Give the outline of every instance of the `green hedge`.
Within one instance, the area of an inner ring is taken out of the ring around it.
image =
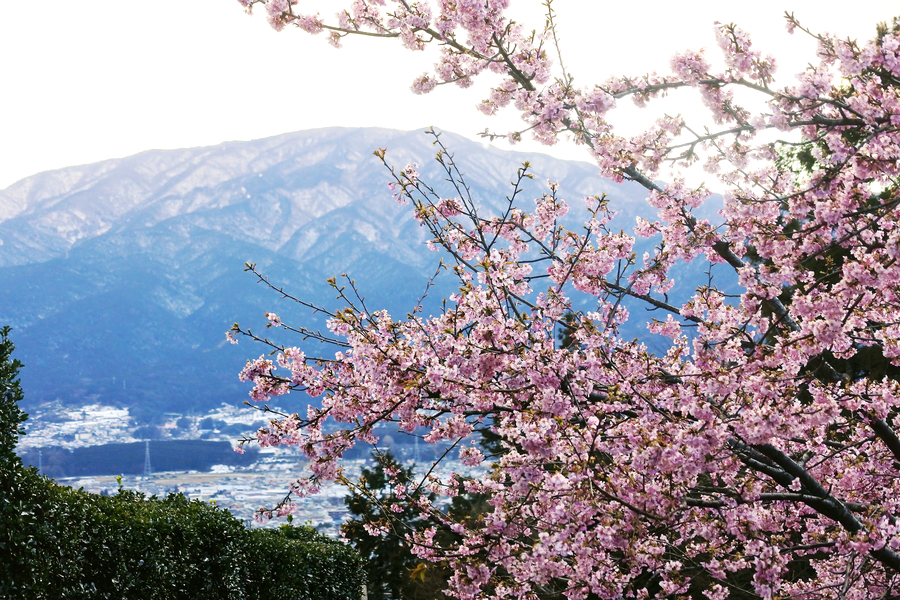
[[[279,529],[250,530],[244,581],[253,592],[248,594],[248,598],[306,600],[346,598],[359,599],[365,581],[363,561],[357,552],[344,543],[318,534],[313,528],[283,526]]]
[[[320,535],[310,528],[284,527],[273,530],[249,530],[226,510],[173,493],[166,498],[146,497],[138,492],[123,490],[112,496],[100,496],[62,486],[24,466],[13,451],[25,417],[17,405],[23,394],[16,375],[20,364],[11,360],[12,345],[6,328],[0,330],[0,599],[102,599],[279,600],[358,600],[364,581],[362,560],[351,547]]]
[[[320,535],[312,529],[285,525],[281,529],[248,530],[226,510],[176,494],[160,499],[124,489],[114,496],[100,496],[60,486],[27,468],[12,479],[0,477],[4,492],[0,493],[0,598],[134,598],[339,600],[359,598],[364,579],[360,556],[347,545]]]

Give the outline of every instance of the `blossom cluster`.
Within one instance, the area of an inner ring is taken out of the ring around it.
[[[467,85],[484,70],[502,76],[480,108],[488,114],[513,105],[537,139],[551,144],[563,133],[575,134],[607,177],[642,184],[658,218],[638,221],[634,234],[659,240],[655,251],[637,259],[630,234],[606,229],[611,215],[603,197],[587,198],[582,229],[566,229],[559,219],[572,210],[553,183],[532,207],[514,201],[497,215],[483,216],[470,197],[439,198],[414,165],[392,173],[394,194],[409,204],[459,278],[459,288],[439,315],[398,319],[353,305],[331,315],[329,328],[341,348],[333,360],[312,361],[295,348],[282,347],[274,362],[263,357],[249,363],[240,377],[254,383],[254,401],[299,390],[321,397],[321,406],[260,432],[260,442],[298,444],[310,459],[314,474],[303,490],[339,476],[339,456],[354,444],[375,442],[375,425],[388,422],[431,443],[463,443],[458,455],[464,465],[490,465],[485,474],[467,480],[430,478],[423,485],[440,494],[486,493],[491,510],[459,522],[413,493],[408,502],[455,534],[441,537],[432,527],[409,538],[420,558],[452,566],[449,592],[461,599],[516,598],[728,597],[749,587],[759,597],[864,598],[897,596],[900,566],[900,214],[900,38],[890,31],[867,43],[818,34],[818,60],[790,86],[775,88],[775,59],[757,51],[747,33],[732,25],[716,25],[716,39],[726,67],[717,73],[702,52],[675,55],[670,74],[622,77],[578,90],[565,73],[554,79],[547,50],[553,28],[532,35],[506,15],[509,0],[419,2],[355,0],[332,27],[280,0],[242,0],[246,5],[265,4],[277,27],[291,22],[312,33],[328,30],[333,41],[358,32],[398,39],[413,51],[433,42],[443,47],[435,73],[418,79],[414,90],[425,93],[440,83]],[[605,119],[625,97],[643,106],[676,88],[693,89],[718,128],[697,134],[678,118],[662,118],[633,138],[618,137]],[[735,271],[740,292],[728,294],[710,281],[677,306],[669,303],[673,265],[695,261]],[[677,177],[665,186],[654,182],[663,164],[686,166],[701,161],[725,200],[718,226],[693,216],[712,194]],[[621,322],[639,318],[622,307],[627,297],[656,310],[647,330],[672,340],[664,353],[619,336]],[[592,295],[594,310],[573,313],[573,294]],[[485,431],[498,441],[491,452],[468,443]],[[758,141],[762,131],[784,132],[785,144]],[[758,97],[761,109],[738,105],[737,92]],[[557,328],[565,327],[572,343],[556,344]],[[788,29],[809,33],[791,16]]]

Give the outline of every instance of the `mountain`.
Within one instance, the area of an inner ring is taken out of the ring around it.
[[[203,148],[144,152],[133,156],[36,174],[0,191],[0,324],[13,325],[28,407],[51,401],[78,404],[93,402],[129,406],[131,413],[148,422],[161,412],[199,412],[223,402],[238,403],[246,398],[247,389],[236,377],[246,360],[266,351],[246,342],[236,346],[225,343],[224,332],[236,321],[262,331],[265,311],[276,312],[286,321],[322,324],[324,320],[257,283],[244,269],[244,262],[256,262],[272,282],[296,296],[335,307],[334,292],[325,285],[326,278],[345,273],[354,278],[370,310],[384,308],[399,318],[412,307],[435,269],[439,255],[425,250],[426,231],[414,220],[410,207],[397,204],[387,187],[391,176],[372,152],[386,146],[388,161],[399,168],[417,161],[424,180],[444,181],[430,137],[421,133],[374,129],[328,128]],[[536,183],[529,183],[524,206],[546,189],[545,180],[560,180],[562,194],[576,210],[585,195],[608,193],[620,214],[616,222],[629,228],[637,214],[649,215],[642,190],[634,185],[617,185],[599,177],[591,164],[502,151],[445,132],[441,139],[455,155],[475,197],[490,212],[512,191],[511,181],[524,160],[531,160]],[[441,278],[430,296],[436,300],[455,289],[452,280]],[[282,342],[294,344],[299,340],[281,336]]]

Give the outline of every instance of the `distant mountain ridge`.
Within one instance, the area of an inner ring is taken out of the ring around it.
[[[0,324],[10,324],[25,367],[22,373],[27,405],[60,399],[64,403],[99,402],[129,406],[148,419],[160,411],[185,412],[244,400],[247,391],[235,378],[246,359],[263,353],[262,347],[224,345],[224,333],[233,321],[262,328],[264,311],[274,310],[287,319],[309,317],[243,273],[244,262],[252,261],[295,295],[329,303],[335,294],[324,285],[324,279],[344,272],[356,278],[371,307],[386,308],[399,317],[411,308],[434,269],[439,255],[425,250],[426,232],[386,189],[390,174],[371,152],[386,146],[388,161],[399,167],[417,161],[424,179],[442,181],[431,138],[419,132],[330,128],[202,148],[167,151],[151,150],[130,157],[36,174],[0,191]],[[634,215],[648,213],[641,188],[604,181],[591,164],[501,151],[445,132],[441,138],[455,155],[478,200],[494,207],[513,189],[509,183],[524,160],[531,160],[536,175],[531,197],[541,194],[546,179],[560,180],[563,196],[576,211],[583,195],[609,193],[624,228],[634,223]],[[454,289],[449,280],[433,294],[439,295]]]

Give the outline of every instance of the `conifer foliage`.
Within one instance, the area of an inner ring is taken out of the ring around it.
[[[425,528],[427,524],[420,513],[405,502],[405,491],[416,484],[413,469],[401,465],[390,451],[373,453],[374,468],[364,468],[357,482],[346,482],[351,491],[344,499],[352,517],[341,525],[341,536],[348,540],[366,561],[368,600],[383,600],[390,598],[401,600],[438,600],[446,581],[438,576],[438,584],[434,582],[437,569],[428,570],[411,550],[405,536]]]
[[[15,347],[9,337],[11,327],[5,326],[0,331],[0,464],[4,470],[11,468],[20,463],[19,458],[14,451],[19,438],[24,432],[22,424],[28,417],[19,407],[19,403],[24,397],[18,373],[23,365],[18,359],[12,359],[12,353]]]

